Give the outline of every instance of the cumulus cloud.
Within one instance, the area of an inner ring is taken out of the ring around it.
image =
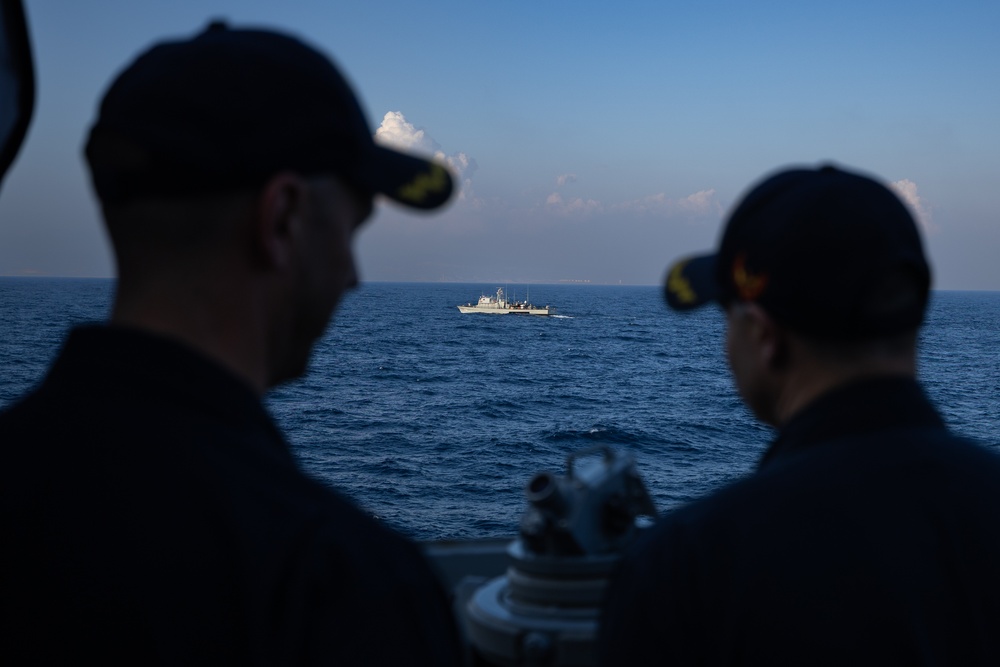
[[[610,205],[606,205],[598,200],[581,198],[565,198],[558,192],[553,192],[546,197],[545,208],[548,212],[560,215],[591,214],[605,211],[635,215],[650,215],[671,218],[681,218],[688,219],[722,215],[723,208],[716,198],[715,189],[708,189],[677,199],[667,197],[665,193],[659,193],[634,200]]]
[[[664,192],[620,204],[614,208],[624,211],[628,211],[641,214],[656,214],[671,217],[681,216],[688,217],[697,217],[717,215],[722,215],[723,208],[716,198],[716,191],[712,189],[700,191],[679,199],[668,198]]]
[[[569,183],[574,183],[578,180],[576,174],[564,174],[557,176],[556,181],[557,187],[562,187]]]
[[[551,212],[561,215],[588,214],[602,211],[604,207],[599,201],[592,199],[574,198],[566,200],[558,193],[554,192],[547,197],[546,202],[546,209]]]
[[[397,111],[390,111],[385,114],[381,123],[375,133],[375,140],[385,145],[406,150],[414,150],[432,154],[439,150],[438,144],[422,129],[417,129],[412,123],[408,122],[403,114]]]
[[[463,152],[446,154],[439,145],[424,129],[416,127],[406,119],[403,113],[398,111],[390,111],[385,114],[375,133],[375,140],[384,145],[404,150],[428,154],[449,165],[456,177],[460,187],[459,199],[472,198],[472,177],[478,166],[475,160]]]
[[[909,206],[919,224],[925,233],[935,233],[937,230],[932,221],[930,206],[923,200],[919,194],[917,184],[908,179],[904,179],[890,183],[890,187],[900,198],[905,203]]]
[[[721,206],[715,199],[715,189],[701,190],[678,201],[678,207],[682,210],[699,215],[707,215],[721,212]]]

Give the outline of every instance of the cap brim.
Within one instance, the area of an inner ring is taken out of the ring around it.
[[[666,300],[669,306],[676,310],[688,310],[718,299],[720,294],[715,272],[716,254],[684,258],[674,263],[666,274],[664,289]]]
[[[428,210],[440,207],[449,200],[454,189],[453,179],[447,167],[436,161],[407,154],[376,144],[373,148],[363,179],[372,192],[382,194],[399,203],[412,208]]]

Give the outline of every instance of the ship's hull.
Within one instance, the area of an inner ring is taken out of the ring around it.
[[[461,313],[476,313],[499,314],[532,315],[546,316],[550,314],[550,308],[542,308],[497,307],[463,306],[457,306]]]

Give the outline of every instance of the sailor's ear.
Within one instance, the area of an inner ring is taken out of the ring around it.
[[[306,198],[306,186],[302,178],[292,172],[282,172],[270,178],[260,191],[258,195],[254,233],[254,244],[256,250],[267,265],[275,268],[287,266],[293,257],[293,242],[299,232]]]
[[[750,304],[754,326],[757,349],[764,366],[774,371],[784,371],[789,361],[789,340],[786,329],[779,323],[765,310],[757,304]]]
[[[778,371],[784,368],[788,360],[788,339],[786,330],[761,306],[752,302],[742,302],[733,308],[734,315],[742,321],[740,327],[750,346],[751,353],[757,358],[758,367]]]

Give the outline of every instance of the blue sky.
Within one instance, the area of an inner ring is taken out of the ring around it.
[[[4,183],[0,206],[0,275],[112,276],[113,267],[81,157],[82,141],[101,94],[115,72],[156,39],[196,33],[212,17],[225,17],[235,25],[269,25],[297,34],[333,57],[352,80],[381,139],[439,155],[453,164],[463,183],[461,195],[441,215],[415,216],[385,204],[357,240],[362,279],[404,281],[658,283],[672,257],[713,247],[725,214],[749,185],[777,167],[830,161],[873,174],[896,188],[918,213],[939,289],[1000,289],[1000,228],[994,196],[1000,189],[1000,6],[997,2],[738,2],[469,2],[181,0],[26,0],[39,81],[36,115],[21,155]]]

